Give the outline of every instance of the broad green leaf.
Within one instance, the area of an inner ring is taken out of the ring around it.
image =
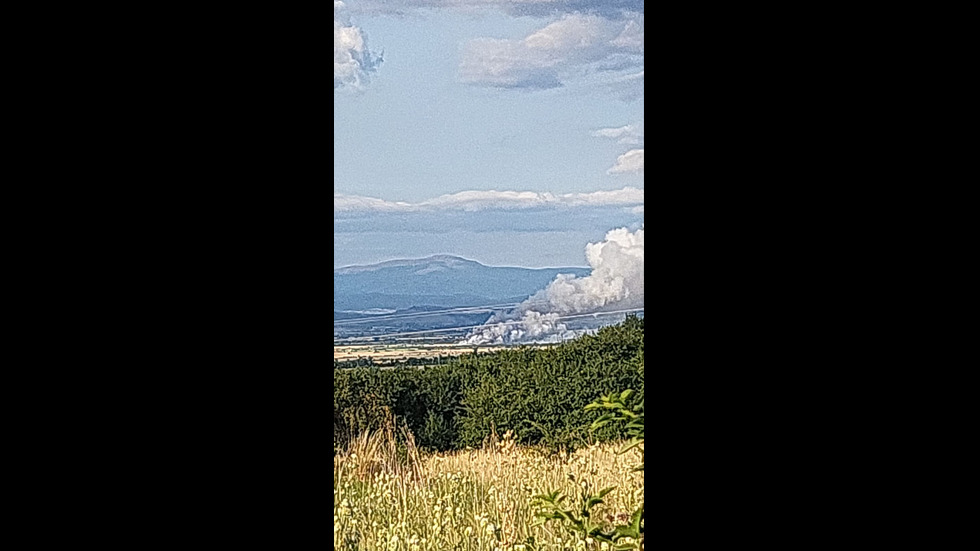
[[[636,529],[635,531],[632,526],[616,526],[615,531],[614,539],[617,541],[625,537],[630,537],[635,539],[639,539],[639,533]]]

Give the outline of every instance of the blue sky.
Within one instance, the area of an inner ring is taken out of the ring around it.
[[[532,267],[586,265],[585,246],[617,227],[639,228],[643,221],[643,17],[642,2],[609,0],[347,0],[335,2],[334,85],[335,267],[449,253],[489,264]]]

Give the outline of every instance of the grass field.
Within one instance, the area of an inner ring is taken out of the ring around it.
[[[361,437],[334,458],[334,548],[373,551],[426,551],[461,550],[472,551],[607,550],[606,544],[580,539],[554,522],[534,526],[533,496],[555,490],[571,495],[569,502],[574,504],[583,490],[596,494],[602,487],[617,486],[594,511],[593,521],[608,524],[623,520],[643,502],[643,473],[630,471],[640,460],[636,450],[617,456],[618,444],[610,443],[583,448],[572,454],[548,454],[540,450],[516,446],[512,440],[491,441],[484,448],[445,455],[419,453],[412,444],[411,436],[400,460],[390,429]]]
[[[424,344],[402,344],[392,345],[371,344],[367,345],[350,345],[334,346],[334,360],[355,360],[359,358],[372,358],[378,360],[385,360],[434,357],[440,356],[457,356],[463,354],[469,354],[476,350],[480,353],[486,353],[498,350],[503,346],[490,346],[482,345],[478,347],[470,345]]]

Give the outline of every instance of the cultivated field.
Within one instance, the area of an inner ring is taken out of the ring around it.
[[[643,473],[630,471],[640,460],[640,454],[634,450],[618,456],[615,451],[621,444],[609,443],[588,447],[568,456],[520,447],[506,438],[480,449],[444,455],[420,455],[409,440],[407,460],[399,461],[389,432],[360,438],[347,450],[334,456],[334,548],[374,551],[435,551],[452,550],[521,551],[544,550],[569,551],[609,549],[606,543],[582,540],[553,522],[535,526],[533,496],[557,489],[568,495],[567,505],[575,504],[584,488],[594,495],[603,487],[617,486],[593,512],[592,521],[608,525],[614,520],[621,522],[643,502]]]
[[[445,357],[471,353],[476,349],[480,354],[500,350],[500,346],[495,347],[483,345],[477,347],[470,345],[433,344],[404,344],[388,345],[372,344],[370,345],[350,345],[334,346],[334,359],[342,361],[347,360],[355,360],[361,358],[372,358],[376,360],[392,360],[412,358],[420,358],[444,356]]]

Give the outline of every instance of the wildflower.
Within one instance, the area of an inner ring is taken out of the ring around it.
[[[471,535],[473,531],[472,527],[469,526],[468,525],[464,531],[465,536],[469,536]]]
[[[494,533],[496,529],[495,525],[491,523],[486,528],[486,533],[490,534]]]

